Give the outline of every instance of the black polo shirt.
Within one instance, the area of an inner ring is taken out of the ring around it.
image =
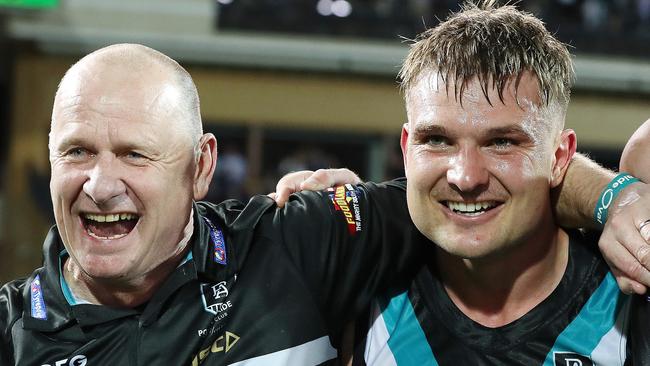
[[[390,284],[405,282],[413,275],[418,249],[404,243],[419,242],[408,238],[420,235],[410,221],[405,200],[405,180],[381,184],[346,185],[321,192],[308,192],[294,195],[284,209],[277,209],[273,201],[265,196],[256,196],[246,204],[231,200],[218,205],[200,202],[194,206],[194,232],[186,261],[177,268],[144,306],[137,309],[119,309],[89,304],[76,304],[65,296],[60,273],[60,257],[64,249],[56,228],[51,229],[44,243],[44,266],[34,271],[29,278],[11,282],[0,289],[0,365],[58,365],[239,365],[314,365],[335,363],[336,349],[343,326],[368,304],[373,296]]]

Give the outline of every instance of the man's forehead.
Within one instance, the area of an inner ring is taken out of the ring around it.
[[[509,103],[517,104],[521,107],[540,107],[542,103],[538,79],[532,72],[525,71],[519,75],[514,75],[506,80],[502,90],[497,89],[497,84],[492,76],[488,76],[486,81],[478,76],[470,76],[463,79],[458,79],[448,74],[444,74],[434,69],[428,69],[422,71],[418,76],[410,89],[406,91],[407,104],[414,100],[424,101],[433,97],[439,99],[443,98],[463,106],[467,103],[474,104],[487,102],[489,104],[500,103],[504,104]]]
[[[443,79],[441,75],[433,70],[421,75],[412,88],[411,94],[407,96],[407,111],[411,128],[418,132],[428,133],[440,127],[450,134],[492,135],[497,132],[504,133],[508,131],[525,134],[536,140],[540,140],[551,125],[546,119],[548,113],[541,113],[537,79],[532,75],[522,75],[517,88],[515,88],[516,78],[507,86],[503,93],[503,102],[494,86],[485,90],[477,78],[470,79],[459,95],[455,95],[454,87],[461,87]]]
[[[168,116],[177,112],[179,108],[179,102],[182,98],[182,92],[177,85],[170,80],[163,79],[159,77],[149,77],[138,75],[133,75],[128,71],[124,74],[117,72],[120,70],[109,70],[111,71],[95,74],[90,74],[84,71],[75,73],[66,77],[60,88],[55,101],[55,113],[62,111],[68,113],[89,110],[118,113],[140,113],[144,115],[153,115]]]

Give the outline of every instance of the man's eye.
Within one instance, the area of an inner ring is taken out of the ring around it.
[[[145,157],[145,156],[137,152],[131,151],[125,154],[125,156],[129,159],[133,160],[137,160],[144,159]]]
[[[433,135],[435,136],[429,136],[427,140],[427,144],[434,146],[443,146],[448,145],[448,139],[443,136],[437,135]]]
[[[86,156],[88,154],[86,150],[82,148],[78,147],[77,148],[73,148],[69,150],[64,154],[67,156],[73,158],[82,158]]]
[[[513,141],[509,139],[505,138],[497,138],[492,141],[492,143],[495,147],[500,148],[505,148],[514,145]]]

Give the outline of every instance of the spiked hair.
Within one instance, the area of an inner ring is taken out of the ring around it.
[[[556,100],[565,112],[571,95],[570,89],[574,76],[571,56],[565,44],[557,40],[545,27],[542,21],[530,14],[516,9],[513,5],[496,6],[494,0],[488,0],[477,3],[469,2],[463,5],[461,11],[450,15],[443,23],[420,34],[414,41],[399,73],[401,88],[406,98],[423,71],[430,70],[437,71],[449,92],[449,83],[453,83],[454,98],[462,98],[463,92],[469,81],[476,77],[488,102],[492,103],[488,96],[488,90],[494,88],[498,91],[499,99],[503,103],[503,93],[509,82],[514,81],[516,91],[523,73],[527,71],[534,73],[538,81],[541,101],[546,105]]]

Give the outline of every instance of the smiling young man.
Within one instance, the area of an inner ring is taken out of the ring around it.
[[[370,323],[362,317],[360,334],[366,338],[356,344],[355,364],[382,365],[596,365],[623,365],[630,349],[626,347],[629,298],[620,291],[603,258],[594,250],[595,240],[557,226],[552,207],[551,190],[561,185],[576,149],[575,132],[563,129],[573,72],[568,49],[548,32],[540,20],[511,6],[496,7],[486,2],[481,5],[468,4],[445,21],[420,35],[412,46],[401,70],[408,120],[402,130],[401,142],[407,179],[408,210],[417,230],[432,242],[427,263],[423,264],[409,286],[394,288],[378,298],[370,311]]]
[[[520,317],[550,294],[562,277],[567,259],[568,235],[555,224],[551,208],[550,190],[560,184],[576,147],[574,131],[561,129],[566,106],[545,106],[540,97],[537,79],[528,72],[522,72],[516,89],[514,80],[504,82],[500,97],[498,89],[488,86],[484,97],[481,80],[475,77],[465,81],[463,93],[455,95],[436,85],[445,76],[436,72],[424,71],[407,91],[409,123],[403,128],[402,143],[407,178],[407,196],[410,213],[417,228],[441,249],[436,252],[435,264],[449,296],[468,317],[485,326],[497,327],[507,324]]]

